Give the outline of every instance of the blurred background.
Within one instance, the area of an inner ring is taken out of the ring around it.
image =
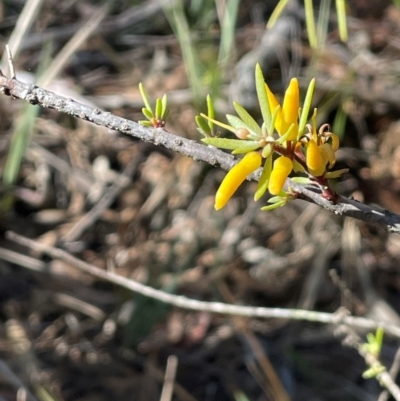
[[[82,401],[103,400],[146,401],[174,399],[184,401],[377,400],[382,390],[377,381],[362,379],[365,363],[354,349],[343,346],[331,326],[301,321],[236,318],[174,308],[86,275],[66,263],[30,253],[5,239],[3,233],[9,229],[49,245],[59,246],[88,263],[165,291],[195,299],[258,306],[306,309],[333,313],[343,305],[354,314],[400,325],[400,236],[387,233],[386,228],[337,216],[299,200],[272,212],[259,211],[266,201],[253,202],[256,183],[246,182],[222,211],[213,210],[215,192],[226,172],[169,151],[47,109],[41,109],[4,96],[0,98],[0,214],[0,400]],[[170,108],[166,129],[174,134],[200,141],[193,117],[206,110],[205,95],[212,94],[219,120],[233,111],[232,100],[238,101],[259,119],[254,81],[254,66],[259,61],[271,90],[281,96],[291,77],[298,76],[304,93],[312,76],[318,78],[314,101],[319,111],[320,123],[329,123],[342,142],[336,167],[351,169],[334,187],[341,194],[400,213],[400,6],[398,1],[349,0],[346,7],[348,38],[344,43],[340,38],[334,0],[313,1],[317,36],[312,48],[306,31],[304,1],[290,1],[271,29],[265,27],[278,1],[260,0],[150,0],[146,1],[2,0],[0,4],[0,49],[10,43],[18,79],[135,121],[143,119],[138,84],[142,81],[152,101],[167,92]],[[173,396],[161,398],[167,359],[172,354],[178,358]],[[398,339],[386,336],[381,359],[389,367],[397,353]],[[9,72],[3,56],[2,72]]]

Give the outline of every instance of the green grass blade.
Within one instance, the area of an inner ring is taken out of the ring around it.
[[[345,0],[336,0],[336,6],[338,22],[339,34],[341,40],[345,42],[348,38],[347,22],[346,13],[346,4]]]
[[[270,18],[267,24],[267,29],[269,29],[273,27],[273,26],[281,15],[289,2],[289,0],[280,0],[274,10],[270,17]]]
[[[319,48],[323,48],[325,46],[327,39],[329,21],[331,6],[331,0],[322,0],[321,2],[320,9],[317,22],[317,30],[318,46]]]
[[[235,29],[238,11],[240,0],[228,0],[226,3],[224,15],[223,20],[221,26],[221,36],[219,53],[218,58],[218,65],[220,65],[222,69],[225,69],[229,62],[233,47],[234,43],[234,39]]]
[[[164,11],[179,42],[186,73],[188,77],[189,82],[193,96],[194,103],[199,106],[202,99],[202,82],[201,63],[191,39],[191,32],[184,10],[182,0],[176,0],[172,8],[168,6],[165,2],[162,2]]]
[[[3,181],[6,186],[14,184],[17,178],[23,156],[31,138],[35,121],[39,111],[39,107],[34,107],[30,105],[25,105],[21,113],[18,118],[12,137],[9,151],[3,174]]]
[[[314,15],[313,0],[305,0],[305,8],[306,24],[308,37],[310,45],[313,49],[317,48],[317,37],[315,23]]]

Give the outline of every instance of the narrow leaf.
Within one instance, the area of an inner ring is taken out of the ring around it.
[[[271,118],[272,120],[271,113],[267,93],[265,86],[265,82],[261,67],[258,63],[256,66],[255,75],[256,87],[257,95],[263,119],[268,128],[271,124]]]
[[[291,125],[286,133],[279,138],[276,142],[279,144],[283,144],[285,142],[289,140],[293,140],[293,138],[291,138],[292,135],[296,126],[294,125],[296,124],[291,124]]]
[[[305,177],[291,177],[291,180],[296,183],[304,185],[311,184],[312,182],[309,178]]]
[[[203,137],[202,142],[216,147],[225,149],[234,150],[243,146],[247,141],[237,139],[221,138],[204,138]],[[250,142],[254,145],[256,143],[254,142]]]
[[[206,123],[208,122],[202,117],[198,115],[194,117],[196,118],[195,119],[196,123],[201,133],[206,136],[211,136],[211,130],[209,126],[210,125]]]
[[[268,187],[268,184],[272,169],[272,157],[268,157],[264,165],[262,173],[260,178],[258,184],[254,197],[254,200],[257,201],[263,196],[266,191]]]
[[[266,211],[268,211],[276,209],[285,205],[286,205],[287,201],[282,201],[280,202],[274,203],[274,204],[262,207],[261,210]]]
[[[268,145],[265,145],[262,151],[262,157],[265,158],[269,157],[272,152],[273,148],[271,144],[266,144]]]
[[[152,112],[146,108],[142,108],[142,112],[144,116],[150,120],[154,117]]]
[[[162,107],[161,118],[163,118],[165,119],[167,115],[168,103],[167,96],[165,93],[162,98]]]
[[[299,123],[298,137],[296,138],[298,139],[303,135],[304,129],[308,119],[309,112],[311,107],[313,95],[314,93],[316,80],[314,78],[310,81],[307,92],[301,112]]]
[[[213,106],[213,101],[210,95],[207,95],[207,112],[210,119],[214,119],[215,115],[214,104]],[[208,123],[211,133],[213,129],[213,124],[212,120],[208,120]]]
[[[251,151],[255,151],[256,149],[260,148],[260,145],[258,141],[243,141],[242,139],[242,145],[232,151],[232,154],[238,154],[247,153]]]
[[[338,178],[339,177],[344,174],[348,172],[350,170],[347,168],[343,169],[330,172],[327,172],[324,174],[325,178],[330,179]]]
[[[252,130],[249,126],[238,117],[231,115],[227,114],[226,117],[230,125],[235,129],[234,133],[236,134],[236,130],[243,128],[247,129],[249,131],[249,135],[248,138],[253,139],[258,139],[259,135]]]
[[[162,100],[159,98],[157,98],[156,101],[155,111],[155,115],[157,119],[161,119],[162,117]]]
[[[236,133],[236,129],[233,127],[218,121],[212,118],[211,118],[203,113],[201,113],[200,116],[204,118],[208,121],[210,121],[215,124],[235,134]]]
[[[151,106],[148,98],[146,92],[142,83],[139,83],[139,90],[145,105],[146,109],[148,109],[152,114],[153,115],[152,107]]]
[[[261,135],[261,129],[260,127],[253,117],[245,110],[243,106],[236,102],[233,102],[233,103],[235,110],[243,122],[254,132],[260,135]]]

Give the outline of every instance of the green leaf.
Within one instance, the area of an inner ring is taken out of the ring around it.
[[[269,198],[267,202],[270,203],[275,204],[273,203],[281,202],[281,201],[286,199],[286,197],[283,197],[280,195],[276,196],[274,196],[270,198]]]
[[[317,38],[315,22],[314,15],[313,0],[305,0],[305,6],[306,25],[308,37],[310,45],[313,49],[317,48]]]
[[[161,119],[162,117],[162,100],[159,98],[157,98],[156,101],[155,111],[155,115],[157,119]]]
[[[344,174],[348,172],[350,170],[347,168],[343,169],[337,170],[336,171],[328,172],[324,174],[325,178],[330,179],[338,178],[339,177]]]
[[[290,137],[293,132],[295,128],[295,124],[293,123],[292,123],[287,132],[283,135],[276,141],[278,144],[282,144]]]
[[[242,145],[232,151],[232,154],[238,154],[247,153],[251,151],[253,151],[261,147],[258,141],[243,141],[242,139]]]
[[[236,134],[236,129],[233,127],[218,121],[212,118],[211,118],[203,113],[202,113],[199,115],[208,121],[210,121],[215,124],[235,134]]]
[[[215,115],[214,104],[213,106],[213,101],[210,95],[207,95],[207,110],[208,116],[212,119],[214,119]],[[213,129],[213,122],[210,120],[208,120],[208,123],[211,133]]]
[[[146,127],[153,127],[153,125],[150,121],[146,120],[139,120],[139,124]]]
[[[306,177],[291,177],[291,180],[296,183],[303,185],[311,184],[312,182],[313,181]]]
[[[139,83],[139,90],[145,105],[146,109],[148,109],[152,114],[153,116],[152,108],[151,106],[148,98],[143,85],[142,83]]]
[[[165,119],[168,113],[168,103],[167,96],[165,93],[162,98],[162,105],[161,118],[163,118]]]
[[[309,112],[311,107],[313,95],[314,93],[316,81],[314,77],[310,82],[308,88],[306,96],[303,105],[299,122],[299,128],[298,135],[297,139],[298,139],[303,135],[304,129],[308,119]]]
[[[261,129],[260,127],[253,117],[245,110],[243,106],[242,106],[238,103],[234,101],[233,103],[235,110],[243,122],[255,133],[261,135]]]
[[[257,201],[263,196],[266,191],[267,190],[270,177],[272,170],[272,157],[268,157],[265,162],[261,176],[258,183],[256,191],[254,196],[254,200]]]
[[[249,136],[250,139],[258,139],[259,135],[252,130],[248,125],[239,118],[235,116],[228,114],[227,113],[226,117],[230,125],[235,129],[235,134],[237,129],[244,128],[248,130],[250,135]]]
[[[386,371],[386,369],[383,365],[379,364],[381,365],[374,366],[368,369],[364,372],[363,371],[362,377],[365,379],[369,379],[374,378]]]
[[[274,131],[274,128],[278,114],[281,108],[281,107],[279,104],[275,109],[272,115],[271,121],[268,132],[271,136]]]
[[[257,95],[263,119],[267,127],[270,127],[272,118],[267,93],[265,86],[265,82],[261,67],[257,62],[255,71],[255,75],[256,87]]]
[[[380,351],[382,347],[383,341],[384,331],[382,327],[378,327],[376,331],[375,338],[377,345],[378,343],[379,351]]]
[[[268,144],[264,146],[262,153],[262,157],[264,158],[268,158],[272,152],[273,149],[271,144]]]
[[[142,112],[144,116],[150,120],[154,117],[152,112],[149,110],[145,108],[142,108]]]
[[[261,210],[266,211],[273,210],[280,207],[284,206],[287,202],[286,200],[282,200],[282,201],[275,203],[274,204],[262,207]]]
[[[210,137],[212,133],[208,123],[207,122],[204,118],[198,115],[194,117],[199,130],[202,134],[208,137],[209,135]]]
[[[225,149],[234,150],[243,146],[247,141],[237,139],[219,138],[204,138],[203,137],[202,142],[216,147]],[[255,141],[251,141],[252,144],[255,144]]]

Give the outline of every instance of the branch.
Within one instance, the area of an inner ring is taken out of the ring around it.
[[[220,167],[225,170],[230,170],[237,161],[234,157],[216,148],[207,146],[191,140],[170,133],[160,128],[146,128],[137,123],[80,103],[36,86],[20,82],[15,77],[7,78],[0,72],[0,88],[3,94],[24,100],[34,105],[52,109],[101,126],[127,134],[144,141],[163,146],[170,150],[192,158],[197,161],[203,161],[211,165]],[[340,196],[337,202],[333,203],[324,198],[314,190],[295,183],[289,179],[286,182],[286,188],[289,188],[297,194],[299,198],[318,205],[334,214],[352,217],[359,220],[377,223],[386,227],[389,232],[400,233],[400,216],[391,212],[371,207],[350,199]],[[258,181],[261,169],[249,176],[249,178]]]
[[[303,320],[328,324],[335,324],[342,323],[352,328],[373,331],[380,327],[384,329],[386,334],[400,338],[400,327],[389,323],[376,321],[367,318],[345,315],[342,313],[336,314],[297,309],[274,308],[262,307],[253,307],[236,305],[217,302],[209,302],[192,299],[179,295],[172,294],[150,287],[128,278],[102,269],[78,259],[63,250],[43,244],[37,241],[30,239],[9,231],[5,234],[8,239],[39,253],[44,253],[55,259],[59,259],[68,264],[75,267],[84,272],[100,279],[107,281],[125,288],[131,291],[145,296],[183,309],[230,315],[242,316],[256,318],[275,318],[280,319]],[[15,258],[12,262],[19,263]]]

